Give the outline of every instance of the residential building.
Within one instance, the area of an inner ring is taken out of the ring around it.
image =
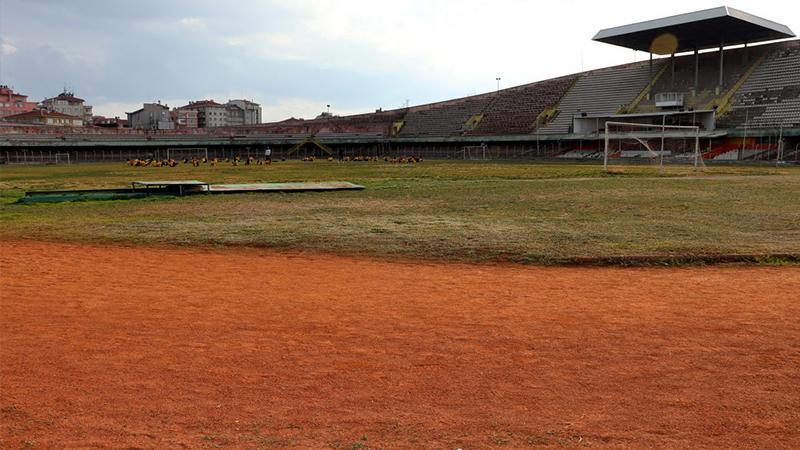
[[[179,108],[181,110],[193,110],[198,112],[198,128],[209,128],[227,126],[227,111],[226,106],[218,103],[212,100],[199,100],[201,101],[190,102],[189,104]]]
[[[171,119],[170,111],[168,105],[163,105],[160,103],[145,103],[142,108],[131,113],[126,113],[128,118],[128,124],[130,128],[154,130],[173,130],[175,126]]]
[[[251,125],[260,124],[262,119],[262,110],[259,104],[247,100],[239,99],[237,100],[229,100],[227,105],[234,105],[239,107],[244,113],[244,118],[243,125]]]
[[[82,127],[84,122],[83,117],[76,117],[57,112],[40,109],[2,117],[2,120],[7,122],[23,124]]]
[[[17,93],[12,89],[5,85],[0,85],[0,118],[11,115],[32,111],[36,109],[36,103],[27,101],[28,96]]]
[[[65,90],[56,97],[46,99],[41,102],[41,107],[49,111],[82,118],[86,124],[92,124],[92,106],[85,105],[85,100],[75,97],[74,93]]]
[[[173,122],[176,126],[176,128],[198,128],[198,111],[191,109],[182,109],[176,108],[171,111],[171,118]]]
[[[229,103],[225,105],[226,113],[226,126],[240,126],[245,124],[245,110],[237,105],[233,104]]]

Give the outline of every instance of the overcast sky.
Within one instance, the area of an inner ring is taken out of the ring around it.
[[[412,105],[495,90],[498,76],[503,88],[589,69],[644,59],[647,55],[590,41],[598,29],[723,5],[720,0],[673,0],[661,2],[565,0],[551,1],[513,0],[411,0],[395,1],[373,0],[149,0],[127,1],[99,0],[0,0],[0,84],[8,84],[37,101],[57,94],[66,86],[94,106],[95,114],[123,116],[146,102],[160,100],[177,107],[191,99],[211,98],[223,102],[230,98],[251,98],[263,106],[265,120],[280,120],[291,116],[313,118],[330,104],[333,113],[343,114],[401,107],[407,100]],[[800,33],[800,2],[762,0],[758,2],[740,0],[730,6],[783,23]]]

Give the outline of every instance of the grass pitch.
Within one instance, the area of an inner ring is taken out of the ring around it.
[[[0,238],[132,243],[237,245],[422,259],[550,263],[581,260],[632,261],[642,258],[652,261],[700,261],[720,255],[757,255],[768,261],[771,256],[800,255],[800,167],[713,166],[700,175],[688,167],[668,167],[662,177],[650,166],[626,166],[607,176],[598,165],[503,162],[460,162],[426,161],[415,166],[380,163],[338,163],[279,162],[271,166],[134,168],[121,163],[62,166],[8,166],[0,168]],[[27,190],[123,187],[133,180],[188,179],[220,183],[346,180],[367,186],[365,191],[291,194],[250,194],[24,206],[13,203]]]

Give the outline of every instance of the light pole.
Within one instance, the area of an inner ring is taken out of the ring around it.
[[[499,93],[500,87],[500,85],[501,77],[497,77],[496,79],[497,85],[497,90]]]
[[[331,105],[329,104],[327,104],[327,114],[330,115],[330,109]]]

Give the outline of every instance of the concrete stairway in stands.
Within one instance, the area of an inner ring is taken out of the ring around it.
[[[592,71],[582,75],[557,106],[558,114],[551,122],[541,127],[539,132],[543,134],[560,134],[570,132],[574,116],[584,112],[589,115],[606,114],[613,114],[628,105],[646,88],[650,81],[651,75],[648,63],[634,64]],[[654,65],[655,72],[661,69],[660,65]]]

